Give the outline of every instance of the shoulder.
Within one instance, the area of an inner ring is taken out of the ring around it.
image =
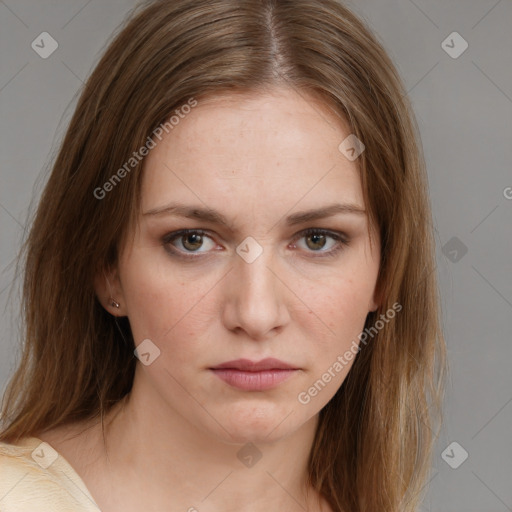
[[[5,512],[32,512],[42,510],[46,512],[61,512],[72,510],[79,512],[99,511],[88,491],[67,462],[53,447],[37,438],[29,437],[21,440],[15,444],[0,442],[0,511]]]

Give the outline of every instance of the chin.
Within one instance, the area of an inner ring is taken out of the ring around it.
[[[297,412],[291,405],[285,406],[269,403],[262,404],[246,403],[241,402],[230,406],[226,410],[212,415],[221,422],[222,428],[215,422],[215,436],[221,438],[224,442],[236,444],[256,443],[267,443],[277,441],[290,435],[302,426],[303,422],[298,421]],[[304,422],[308,421],[304,417]]]
[[[231,427],[229,431],[230,435],[225,431],[221,429],[216,431],[215,434],[220,440],[227,444],[240,445],[245,445],[249,443],[252,443],[259,446],[270,443],[276,442],[286,437],[292,433],[290,429],[276,431],[272,431],[272,427],[258,428],[260,427],[250,424],[239,424]]]

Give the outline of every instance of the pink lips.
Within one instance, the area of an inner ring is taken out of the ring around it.
[[[271,358],[267,358],[258,362],[254,362],[247,359],[240,359],[227,362],[212,368],[211,369],[216,375],[230,385],[237,388],[248,391],[260,391],[272,388],[283,382],[293,375],[299,369],[277,359]]]

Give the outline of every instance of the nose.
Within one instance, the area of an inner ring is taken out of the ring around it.
[[[232,331],[245,334],[253,340],[264,340],[280,332],[289,321],[289,312],[285,301],[287,289],[279,272],[273,269],[270,249],[265,249],[257,259],[250,263],[235,254],[233,269],[228,273],[224,288],[223,322],[226,328]]]

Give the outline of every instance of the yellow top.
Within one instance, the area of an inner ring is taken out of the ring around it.
[[[0,442],[0,512],[101,512],[84,483],[68,462],[53,447],[37,438],[29,437],[21,440],[15,445]]]

